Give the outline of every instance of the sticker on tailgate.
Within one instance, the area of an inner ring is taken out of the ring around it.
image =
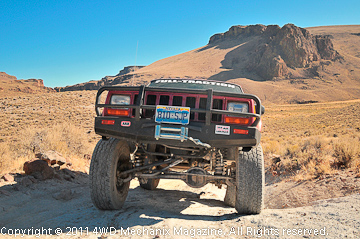
[[[215,130],[215,134],[228,135],[230,135],[230,126],[218,125],[216,125]]]

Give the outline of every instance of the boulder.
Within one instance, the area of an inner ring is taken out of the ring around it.
[[[60,154],[55,151],[45,151],[47,152],[37,154],[36,156],[40,159],[46,161],[49,165],[53,165],[57,164],[61,166],[61,165],[66,164],[66,159]]]
[[[34,176],[36,179],[43,180],[50,179],[54,177],[54,170],[53,168],[49,166],[47,162],[43,160],[31,160],[33,161],[28,161],[24,163],[24,165],[23,169],[25,172],[25,174]]]
[[[2,179],[4,179],[4,181],[9,182],[13,182],[14,181],[14,177],[13,176],[9,174],[4,174],[6,175],[2,176]]]

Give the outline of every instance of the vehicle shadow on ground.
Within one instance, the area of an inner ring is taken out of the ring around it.
[[[171,190],[157,189],[150,191],[138,187],[130,190],[128,197],[122,209],[116,212],[116,217],[113,221],[113,225],[116,229],[138,226],[147,226],[156,224],[169,219],[173,219],[193,221],[201,220],[202,221],[216,221],[232,220],[241,216],[233,212],[230,212],[231,208],[225,205],[224,202],[216,199],[201,199],[197,193],[187,191]],[[190,208],[191,215],[183,212],[195,204],[197,204],[196,208],[192,210]],[[225,212],[229,210],[229,214]]]
[[[62,228],[65,232],[68,227],[86,228],[90,231],[94,231],[97,228],[111,228],[118,230],[135,227],[148,227],[162,222],[166,223],[169,219],[180,220],[185,220],[196,225],[196,221],[215,222],[227,220],[232,220],[241,217],[241,215],[236,214],[234,209],[225,205],[223,201],[217,199],[201,198],[199,193],[189,191],[177,190],[168,190],[159,188],[152,191],[145,190],[139,186],[129,190],[128,196],[122,209],[118,210],[100,210],[95,207],[91,201],[89,185],[89,178],[87,174],[75,172],[71,173],[67,172],[66,175],[70,174],[75,177],[68,180],[60,179],[53,179],[41,181],[30,182],[28,177],[23,175],[18,175],[14,178],[17,184],[9,185],[5,185],[0,188],[5,193],[0,193],[0,224],[7,228]],[[68,199],[66,196],[66,192],[73,193]],[[56,199],[59,192],[62,192],[60,199]]]

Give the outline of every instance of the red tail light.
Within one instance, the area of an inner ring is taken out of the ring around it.
[[[249,124],[250,120],[250,118],[246,118],[234,117],[225,116],[224,119],[225,117],[225,123],[232,124],[236,124],[245,125]]]
[[[107,116],[129,116],[129,109],[117,109],[105,108],[104,111],[104,115]]]

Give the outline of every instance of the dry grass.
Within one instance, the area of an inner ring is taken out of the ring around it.
[[[306,105],[274,105],[267,108],[267,112],[264,118],[265,128],[263,135],[262,142],[265,154],[269,158],[280,158],[280,160],[270,161],[266,162],[267,166],[271,170],[277,175],[286,175],[291,176],[296,180],[305,180],[319,177],[323,175],[330,174],[342,169],[351,169],[360,172],[360,120],[357,115],[360,115],[360,101],[355,101],[337,102]]]
[[[93,148],[93,144],[89,142],[88,135],[81,129],[70,124],[61,123],[49,128],[45,128],[37,130],[30,128],[23,130],[18,136],[18,140],[12,144],[0,143],[0,174],[11,172],[21,172],[23,167],[24,162],[34,159],[36,153],[52,150],[57,152],[67,159],[67,162],[71,163],[71,169],[79,171],[88,171],[89,165],[89,156],[91,155]]]
[[[70,92],[68,93],[57,93],[38,95],[27,95],[21,96],[0,98],[0,104],[3,114],[0,115],[0,175],[9,172],[21,172],[23,163],[34,158],[36,153],[51,150],[56,151],[64,156],[68,161],[72,163],[72,169],[87,172],[89,164],[88,159],[98,139],[93,130],[94,108],[95,92]]]
[[[360,100],[350,101],[303,105],[266,105],[266,112],[263,118],[264,126],[262,137],[262,144],[266,158],[267,168],[280,174],[291,176],[294,180],[303,180],[319,177],[347,168],[360,172],[360,118]],[[6,98],[0,98],[0,107],[3,111],[0,115],[0,174],[11,171],[21,172],[23,162],[33,159],[36,152],[41,151],[54,150],[60,153],[72,163],[74,170],[87,171],[89,161],[86,156],[91,155],[93,148],[100,137],[93,132],[93,122],[95,114],[93,106],[96,92],[92,91],[84,92],[69,92]],[[271,161],[275,154],[281,161]]]
[[[60,123],[62,124],[57,124],[50,128],[47,128],[36,130],[29,128],[21,132],[19,136],[19,141],[14,145],[17,150],[16,151],[19,157],[23,157],[25,159],[33,158],[35,153],[44,152],[51,150],[61,153],[72,165],[73,169],[83,171],[87,166],[87,155],[91,155],[93,148],[92,144],[89,143],[88,137],[84,130],[75,126],[70,123]]]

